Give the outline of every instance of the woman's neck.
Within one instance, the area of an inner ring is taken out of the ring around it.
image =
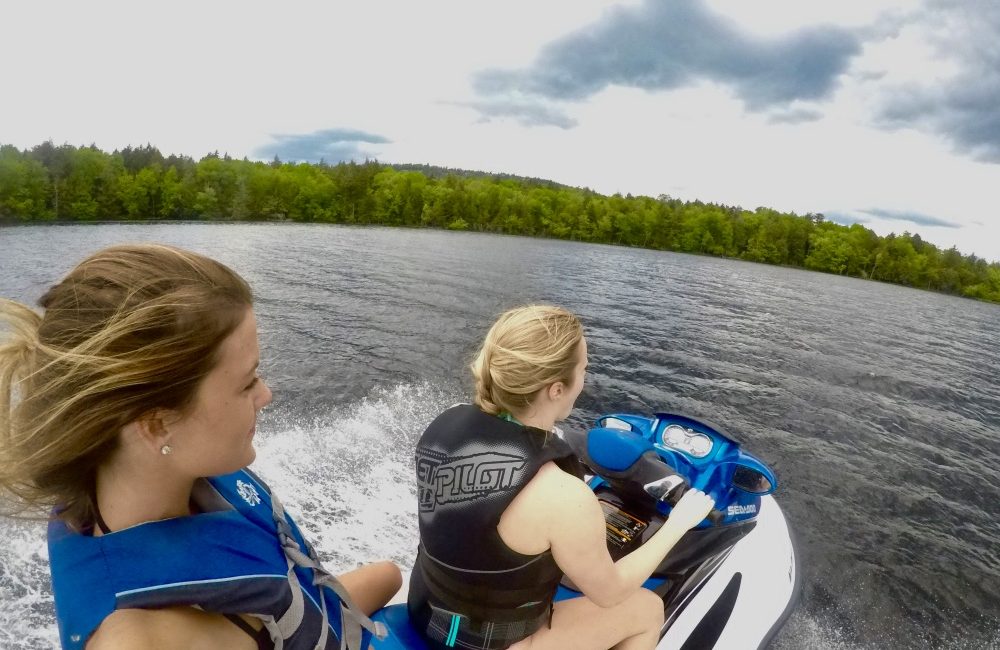
[[[165,476],[165,472],[120,462],[113,462],[98,469],[96,484],[96,501],[101,516],[111,531],[121,530],[143,523],[190,515],[191,511],[190,501],[194,482],[174,476]]]
[[[547,431],[551,431],[555,424],[554,418],[549,415],[539,413],[537,409],[519,412],[515,411],[511,411],[511,415],[521,424],[526,426],[530,426]]]

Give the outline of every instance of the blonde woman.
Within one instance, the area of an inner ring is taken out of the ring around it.
[[[556,423],[569,415],[583,387],[587,361],[587,345],[579,318],[562,308],[530,305],[505,312],[491,328],[472,366],[476,387],[475,404],[451,407],[431,423],[418,442],[416,454],[421,542],[410,585],[408,607],[413,625],[425,635],[431,648],[528,649],[652,649],[665,618],[661,600],[641,586],[681,536],[708,514],[714,502],[702,493],[691,489],[674,509],[666,524],[643,546],[614,563],[606,548],[604,516],[597,499],[577,473],[577,463],[567,445],[552,432]],[[564,573],[581,589],[584,597],[553,603],[553,594]]]
[[[26,507],[53,507],[49,528],[49,551],[58,627],[63,648],[93,650],[147,648],[341,648],[339,636],[346,636],[348,648],[360,648],[376,628],[366,616],[389,600],[401,582],[398,568],[387,562],[366,566],[335,579],[322,568],[311,547],[261,479],[245,468],[256,458],[253,443],[257,415],[271,400],[271,391],[258,375],[259,351],[251,290],[244,280],[228,267],[200,255],[160,244],[105,248],[82,262],[40,299],[42,314],[9,300],[0,301],[0,321],[9,330],[0,341],[0,497]]]

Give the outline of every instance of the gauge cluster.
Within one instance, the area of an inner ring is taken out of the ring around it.
[[[707,435],[682,426],[678,424],[671,424],[663,430],[661,442],[664,446],[687,454],[695,458],[704,458],[711,453],[713,446],[713,440]]]

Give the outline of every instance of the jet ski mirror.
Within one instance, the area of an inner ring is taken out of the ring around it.
[[[754,494],[767,494],[774,490],[770,481],[761,473],[755,470],[741,465],[737,465],[732,481],[732,485],[744,491]]]
[[[731,484],[733,487],[754,495],[766,495],[774,492],[777,487],[777,481],[772,472],[764,465],[749,455],[743,455],[739,462],[735,463]]]

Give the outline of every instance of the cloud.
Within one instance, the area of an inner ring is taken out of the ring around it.
[[[869,223],[872,219],[854,214],[837,211],[824,211],[823,214],[826,220],[842,225],[849,226],[856,223],[862,224]]]
[[[493,119],[509,117],[515,119],[524,126],[555,126],[562,129],[569,129],[577,126],[577,121],[558,108],[553,107],[546,102],[536,99],[497,97],[480,100],[463,102],[447,102],[451,104],[472,108],[479,112],[483,122],[489,122]]]
[[[906,211],[899,211],[876,208],[869,208],[862,211],[868,214],[887,220],[892,220],[907,221],[918,225],[951,228],[960,228],[961,225],[947,220],[914,212]]]
[[[963,225],[948,220],[911,211],[893,210],[878,208],[868,208],[860,210],[854,210],[847,212],[836,210],[822,212],[827,220],[843,225],[862,224],[870,224],[876,219],[891,221],[903,221],[922,226],[950,228],[957,229]]]
[[[801,100],[817,100],[829,96],[851,59],[861,51],[861,36],[846,29],[832,26],[807,27],[780,37],[764,38],[742,31],[736,23],[707,9],[703,0],[647,0],[642,5],[609,11],[602,22],[577,31],[547,45],[530,68],[519,70],[485,70],[474,76],[474,89],[485,97],[515,92],[562,101],[580,101],[614,84],[654,91],[681,88],[707,79],[730,87],[750,110],[759,111]]]
[[[768,117],[768,121],[773,124],[795,124],[816,121],[823,117],[823,113],[818,109],[802,107],[796,107],[785,109],[777,109],[769,113]]]
[[[331,164],[341,162],[374,158],[376,154],[361,146],[365,144],[384,144],[392,141],[382,136],[349,129],[328,129],[306,134],[280,134],[272,135],[274,142],[257,148],[254,154],[264,158],[270,158],[277,156],[284,161],[315,162],[324,161]]]
[[[925,83],[911,83],[890,88],[887,92],[878,116],[881,124],[890,127],[916,127],[939,134],[947,139],[960,151],[982,161],[1000,163],[1000,49],[1000,4],[989,0],[930,0],[924,11],[917,19],[928,33],[927,39],[943,58],[956,64],[960,72],[943,81],[932,77]]]

